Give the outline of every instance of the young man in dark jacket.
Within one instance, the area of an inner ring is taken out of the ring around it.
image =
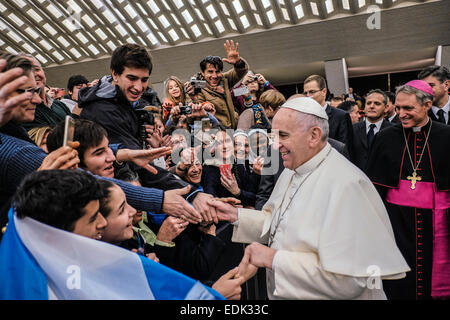
[[[111,75],[103,77],[94,87],[82,89],[79,93],[79,106],[82,110],[79,117],[90,120],[102,125],[106,130],[111,144],[121,144],[128,149],[142,149],[143,142],[140,137],[138,118],[135,112],[135,108],[142,96],[147,91],[149,79],[153,67],[151,56],[143,46],[132,44],[126,44],[117,48],[112,54],[110,67]],[[189,184],[177,178],[166,170],[157,167],[158,173],[154,175],[148,175],[142,178],[144,186],[158,188],[164,190],[182,188]],[[212,196],[199,192],[196,187],[191,186],[191,192],[186,196],[186,200],[190,201],[207,222],[218,222],[214,208],[210,208],[206,200]]]

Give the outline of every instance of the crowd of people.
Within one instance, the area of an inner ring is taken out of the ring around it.
[[[88,243],[107,242],[113,247],[170,268],[203,284],[203,294],[218,298],[241,299],[243,284],[249,287],[256,277],[259,282],[258,297],[276,299],[423,299],[450,297],[450,204],[449,139],[450,73],[444,66],[430,66],[392,93],[374,88],[362,97],[353,92],[340,96],[330,95],[324,77],[312,75],[305,79],[303,93],[286,97],[260,73],[252,71],[247,61],[239,55],[239,43],[227,40],[224,46],[226,57],[208,56],[199,62],[199,72],[183,82],[176,74],[167,78],[163,100],[149,85],[153,64],[152,57],[144,47],[134,44],[121,45],[111,55],[110,74],[90,81],[80,74],[69,77],[66,93],[48,86],[45,72],[36,58],[28,54],[0,53],[0,216],[1,229],[0,274],[6,274],[15,265],[8,246],[18,236],[25,237],[23,220],[30,218],[46,225],[90,239]],[[0,289],[0,298],[26,298],[8,287],[9,282]],[[186,297],[172,288],[164,294],[152,296],[176,299]],[[73,119],[73,136],[68,140],[67,116]],[[64,294],[49,285],[49,296],[63,298]],[[176,277],[159,281],[176,282]],[[224,73],[224,63],[232,67]]]

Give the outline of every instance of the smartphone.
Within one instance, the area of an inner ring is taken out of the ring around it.
[[[68,144],[68,142],[73,142],[74,133],[74,129],[75,123],[73,118],[69,116],[66,116],[65,121],[64,133],[63,142],[63,146],[67,146]]]
[[[228,178],[231,178],[231,168],[230,164],[221,164],[223,165],[219,165],[220,173]]]
[[[202,131],[208,131],[211,127],[211,123],[209,118],[203,118],[201,119],[202,125]]]

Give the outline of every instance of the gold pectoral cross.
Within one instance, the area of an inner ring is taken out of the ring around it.
[[[419,175],[418,177],[415,170],[412,175],[413,176],[408,176],[407,179],[410,180],[411,180],[411,189],[415,189],[415,185],[417,181],[421,181],[422,179]]]

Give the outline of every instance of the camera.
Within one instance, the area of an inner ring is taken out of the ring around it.
[[[196,89],[206,88],[207,84],[205,80],[199,80],[195,77],[192,77],[190,80],[190,84]]]
[[[258,77],[257,76],[253,76],[253,81],[257,81],[258,79]]]
[[[196,95],[200,92],[202,88],[206,88],[207,86],[207,82],[204,80],[199,80],[198,77],[191,77],[190,82],[189,80],[190,85],[194,88],[194,95]]]
[[[154,120],[154,116],[153,113],[144,109],[135,109],[134,111],[138,119],[139,130],[139,134],[143,144],[143,148],[147,150],[147,143],[146,139],[147,139],[146,125],[153,125],[155,124]]]
[[[187,115],[192,114],[192,108],[189,106],[181,106],[180,109],[180,114],[183,115]]]

